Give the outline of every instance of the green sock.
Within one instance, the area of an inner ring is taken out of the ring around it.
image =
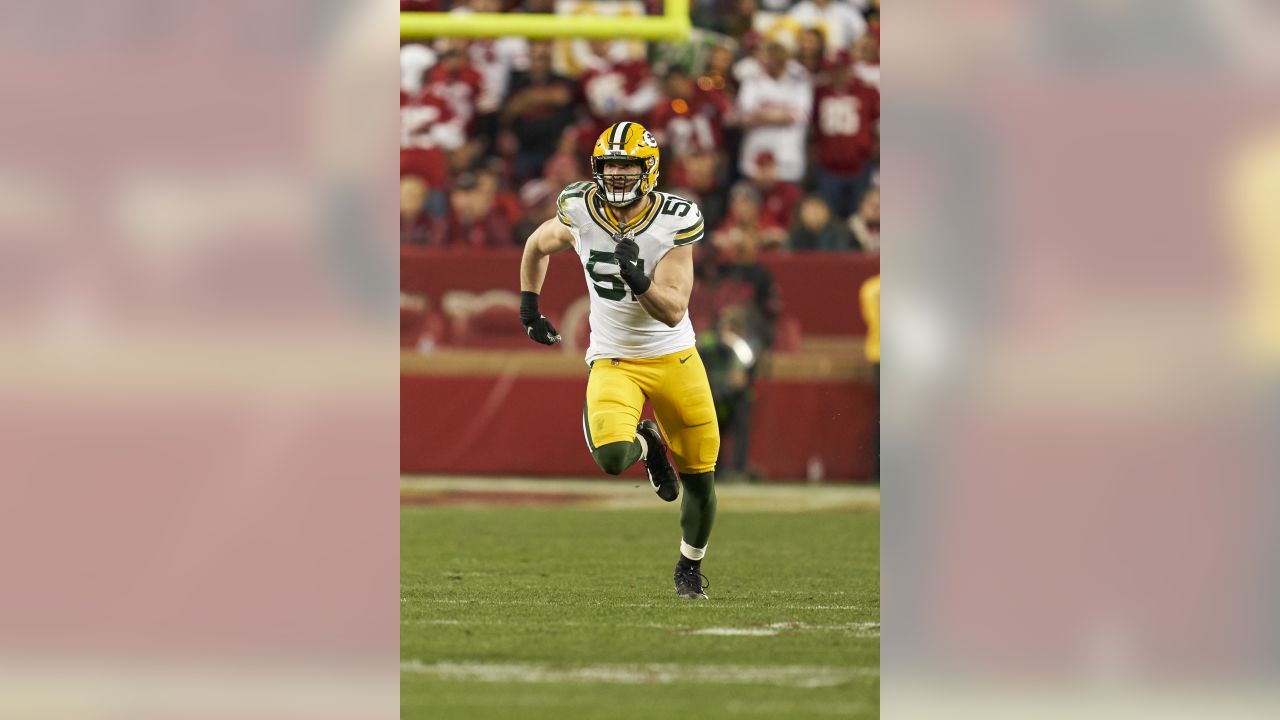
[[[714,472],[692,474],[679,473],[683,489],[681,503],[681,525],[684,542],[695,548],[706,548],[715,518],[717,504],[714,486]]]

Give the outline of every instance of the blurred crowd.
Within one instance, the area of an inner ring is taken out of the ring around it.
[[[569,40],[535,41],[511,37],[492,40],[438,39],[428,43],[404,43],[401,53],[401,243],[431,246],[509,247],[522,245],[531,230],[554,214],[555,198],[568,183],[589,178],[588,157],[601,130],[622,119],[644,123],[656,136],[662,150],[659,188],[697,201],[713,231],[701,257],[750,261],[758,253],[790,250],[879,252],[879,0],[692,0],[693,34],[686,43]],[[662,2],[556,2],[552,0],[402,0],[402,10],[517,13],[592,12],[630,16],[661,13]]]

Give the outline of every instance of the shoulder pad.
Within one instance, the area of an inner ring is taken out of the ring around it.
[[[663,193],[665,197],[663,214],[673,215],[667,220],[674,221],[673,246],[687,245],[700,240],[704,237],[704,219],[697,204],[690,200],[668,193]]]
[[[575,225],[569,206],[572,200],[585,198],[586,191],[594,184],[590,182],[583,181],[570,184],[560,194],[557,200],[557,216],[560,222],[569,227],[574,227]]]

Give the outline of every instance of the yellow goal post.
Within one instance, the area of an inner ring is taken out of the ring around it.
[[[677,41],[687,39],[691,29],[689,0],[665,0],[663,16],[624,17],[599,15],[561,15],[510,13],[458,13],[402,12],[400,16],[400,35],[402,40],[419,40],[441,37],[489,38],[507,36],[521,36],[532,39],[571,38],[604,39],[639,39],[651,41]]]

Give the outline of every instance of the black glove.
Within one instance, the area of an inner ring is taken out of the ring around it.
[[[636,296],[641,295],[649,289],[651,281],[636,265],[639,255],[638,245],[632,236],[615,235],[616,246],[614,254],[620,269],[620,276]]]
[[[540,314],[539,308],[538,293],[527,292],[521,292],[520,319],[529,337],[538,343],[550,346],[561,341],[561,337],[556,329],[549,320]]]

